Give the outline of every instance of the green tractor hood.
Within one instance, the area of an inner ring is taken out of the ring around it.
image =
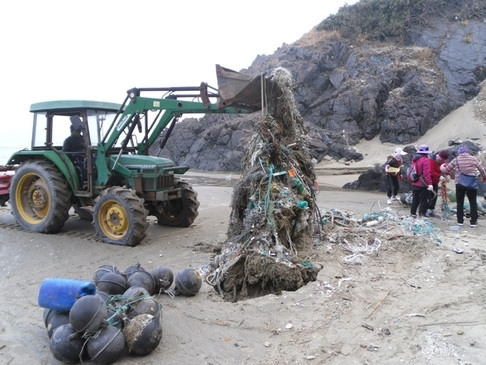
[[[118,164],[122,165],[130,169],[137,169],[141,167],[150,168],[158,167],[159,168],[169,168],[174,167],[174,162],[170,159],[152,156],[140,155],[130,155],[121,155],[118,159]],[[118,155],[112,155],[111,158],[114,162],[117,159]]]
[[[168,173],[179,174],[183,174],[190,168],[187,166],[175,166],[173,161],[169,159],[159,157],[142,155],[111,155],[111,166],[116,171],[128,177],[130,176],[134,177],[141,174],[145,176],[152,174],[156,175],[156,176]]]

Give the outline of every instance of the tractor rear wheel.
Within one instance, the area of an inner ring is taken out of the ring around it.
[[[106,243],[129,246],[135,246],[141,242],[145,236],[148,227],[147,216],[147,212],[143,204],[143,199],[139,198],[132,189],[120,187],[111,187],[102,191],[95,200],[94,215],[94,225],[98,236]]]
[[[184,181],[180,180],[176,182],[175,186],[182,189],[182,197],[179,199],[170,200],[162,203],[162,205],[156,210],[154,215],[157,217],[159,225],[175,226],[180,227],[188,227],[192,225],[198,215],[198,208],[200,204],[197,198],[197,192],[195,192],[190,184]]]
[[[35,232],[46,233],[56,233],[62,228],[69,217],[71,191],[66,179],[55,165],[47,161],[26,161],[18,168],[12,178],[12,184],[10,190],[10,201],[13,214],[18,222],[24,229]]]

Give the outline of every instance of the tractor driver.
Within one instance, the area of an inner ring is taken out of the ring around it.
[[[83,134],[81,134],[83,130],[83,125],[80,116],[70,116],[71,124],[70,129],[72,134],[64,140],[63,147],[63,152],[67,152],[70,158],[73,162],[77,171],[78,171],[79,181],[82,186],[86,179],[86,169],[85,165],[86,153],[86,146]]]
[[[79,153],[86,152],[86,148],[84,138],[81,132],[83,131],[83,127],[81,119],[79,116],[70,116],[71,124],[70,129],[72,134],[67,138],[65,140],[63,144],[63,152],[70,152],[74,153],[78,152]]]

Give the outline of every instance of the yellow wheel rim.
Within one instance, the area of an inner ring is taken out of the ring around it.
[[[111,200],[103,203],[100,209],[98,217],[98,222],[100,227],[105,235],[109,238],[114,240],[118,240],[126,235],[128,231],[129,227],[129,219],[125,208],[116,201]]]
[[[29,224],[34,225],[41,223],[50,211],[51,201],[48,185],[41,177],[35,173],[27,173],[21,177],[14,193],[14,197],[18,212],[21,219]]]

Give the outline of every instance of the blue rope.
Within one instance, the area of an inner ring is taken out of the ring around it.
[[[268,215],[268,210],[270,202],[270,196],[272,180],[273,175],[274,165],[272,164],[271,163],[269,167],[268,178],[267,193],[265,199],[265,209]]]

